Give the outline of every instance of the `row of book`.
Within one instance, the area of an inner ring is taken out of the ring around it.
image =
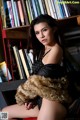
[[[25,79],[29,77],[29,76],[32,72],[33,56],[32,50],[31,49],[29,53],[28,54],[27,49],[18,49],[18,47],[16,46],[11,47],[13,48],[14,55],[15,59],[18,69],[18,71],[20,79]]]
[[[2,0],[1,14],[2,16],[3,26],[6,27],[16,27],[24,25],[28,25],[34,18],[41,14],[48,14],[52,16],[53,18],[57,19],[61,19],[65,17],[69,17],[70,15],[70,13],[67,5],[65,4],[61,4],[62,0]]]

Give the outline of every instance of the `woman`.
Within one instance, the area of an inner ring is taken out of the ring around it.
[[[40,15],[40,16],[33,20],[31,24],[30,31],[32,45],[34,57],[33,74],[43,76],[46,78],[49,77],[52,79],[57,79],[62,77],[66,75],[65,74],[64,70],[62,66],[63,60],[63,49],[59,37],[60,39],[60,35],[58,31],[57,21],[50,16],[48,15]],[[10,106],[7,107],[2,110],[4,112],[8,112],[8,114],[9,120],[11,120],[15,118],[22,118],[33,117],[37,117],[37,120],[63,120],[65,117],[67,113],[66,104],[67,104],[65,101],[61,103],[61,102],[55,99],[53,100],[48,99],[44,97],[43,98],[38,95],[36,98],[31,101],[28,102],[23,105],[19,106],[18,104]],[[69,99],[66,100],[69,102]],[[62,96],[65,97],[65,95]],[[57,98],[59,97],[58,95]],[[17,101],[17,96],[16,99]]]

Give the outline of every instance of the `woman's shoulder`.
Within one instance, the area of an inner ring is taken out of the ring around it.
[[[62,54],[63,54],[63,50],[61,46],[60,45],[56,43],[52,48],[51,50],[52,54],[53,52],[57,54],[57,53]]]
[[[60,63],[62,59],[63,55],[63,51],[61,47],[57,44],[54,46],[53,46],[48,57],[47,62],[54,64]]]

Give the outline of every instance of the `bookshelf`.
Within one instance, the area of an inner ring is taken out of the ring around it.
[[[13,62],[14,62],[12,58],[13,56],[11,55],[15,53],[11,52],[12,51],[12,47],[16,45],[17,45],[19,49],[25,47],[23,48],[27,48],[27,43],[29,39],[29,26],[24,26],[22,27],[15,28],[11,29],[13,28],[3,29],[2,32],[3,40],[4,52],[5,60],[7,64],[7,66],[10,70],[12,75],[12,79],[15,79],[14,74],[14,70],[13,69],[15,68],[12,68],[16,65],[13,66]],[[17,79],[19,79],[18,77]]]
[[[14,71],[16,71],[16,73],[19,72],[15,70],[18,68],[16,68],[14,64],[13,66],[14,60],[14,56],[11,54],[13,54],[12,49],[13,46],[17,45],[19,49],[23,48],[27,48],[27,43],[29,39],[29,30],[30,26],[28,25],[29,26],[25,25],[27,26],[23,26],[12,28],[6,28],[2,30],[3,44],[4,50],[4,54],[5,60],[7,64],[7,68],[8,67],[10,71],[12,76],[12,80],[15,81],[21,78],[18,77],[17,79],[15,76]],[[63,33],[63,35],[68,34],[67,31],[68,29],[72,28],[73,31],[73,28],[78,27],[80,30],[80,15],[76,15],[78,16],[74,16],[66,18],[61,20],[62,19],[58,20],[58,22],[59,26]],[[63,39],[66,37],[64,36],[63,36],[64,38]],[[69,40],[68,43],[66,44],[69,44]],[[73,32],[75,32],[74,30]],[[10,80],[9,82],[11,82]]]
[[[21,23],[21,19],[20,22],[20,26],[16,26],[16,25],[12,27],[10,26],[12,25],[4,25],[4,27],[2,29],[2,36],[4,52],[4,58],[7,64],[7,66],[9,69],[12,76],[12,80],[8,81],[9,82],[0,83],[0,90],[3,94],[5,98],[5,99],[7,102],[9,98],[11,99],[8,94],[11,93],[11,94],[13,93],[12,97],[13,96],[14,96],[16,90],[19,85],[19,84],[24,83],[24,81],[27,79],[22,79],[22,81],[19,77],[19,75],[17,79],[16,75],[18,72],[16,67],[17,66],[13,64],[14,60],[14,58],[12,50],[12,46],[17,45],[19,49],[22,48],[27,48],[27,44],[29,39],[29,28],[30,28],[29,24],[31,20],[30,16],[29,15],[28,10],[27,13],[23,16],[25,16],[25,21],[22,25]],[[68,31],[71,27],[74,32],[73,28],[74,28],[78,27],[80,30],[80,15],[77,15],[73,16],[68,16],[61,19],[61,18],[59,19],[58,17],[58,23],[60,28],[63,33],[63,34],[67,33],[67,29]],[[55,14],[55,18],[57,18],[56,15],[56,8],[54,12]],[[43,4],[43,8],[46,7],[44,3]],[[46,12],[47,10],[45,9],[44,13],[48,13]],[[70,41],[69,40],[67,44],[69,45]],[[65,36],[63,36],[63,39],[65,39]],[[7,104],[12,104],[12,102],[11,102]],[[72,42],[71,40],[71,44],[72,46]],[[26,0],[26,1],[30,1],[29,0]],[[5,21],[5,18],[1,18],[4,19]],[[75,41],[74,41],[75,43],[74,44],[77,42]],[[69,35],[70,34],[66,35],[69,36]],[[32,1],[34,0],[30,0],[31,1]],[[24,10],[25,12],[25,7]],[[80,32],[79,35],[80,37]],[[8,0],[4,0],[6,1]],[[22,1],[24,0],[20,0]],[[34,13],[33,15],[35,15]],[[8,20],[7,22],[9,22]],[[16,70],[16,74],[15,72]],[[8,17],[9,19],[9,16]],[[13,102],[14,104],[14,101]]]

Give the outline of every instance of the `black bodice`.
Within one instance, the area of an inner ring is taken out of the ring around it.
[[[64,68],[58,64],[47,64],[45,65],[41,62],[43,61],[36,61],[34,65],[33,66],[33,73],[32,74],[40,75],[46,77],[54,78],[58,78],[64,76],[65,75]]]

